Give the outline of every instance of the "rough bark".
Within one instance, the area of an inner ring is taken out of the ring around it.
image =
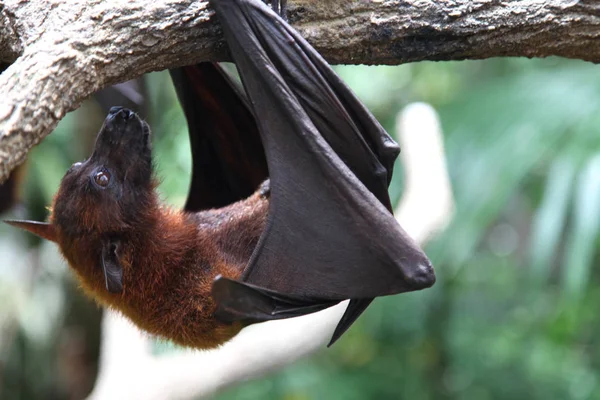
[[[5,180],[12,169],[24,160],[28,150],[49,133],[66,113],[78,107],[83,100],[100,88],[136,77],[144,73],[207,60],[226,60],[226,51],[220,39],[220,33],[205,0],[0,0],[0,62],[13,63],[0,77],[0,181]],[[393,64],[421,60],[478,59],[499,56],[543,57],[553,55],[599,62],[600,58],[600,3],[595,0],[328,0],[296,0],[290,4],[290,21],[331,63],[362,64]]]

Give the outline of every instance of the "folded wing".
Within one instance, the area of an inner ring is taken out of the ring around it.
[[[243,281],[251,285],[229,281],[216,284],[213,293],[221,307],[221,311],[238,319],[251,314],[253,321],[275,319],[286,306],[275,294],[311,305],[316,302],[330,305],[345,299],[354,299],[335,333],[338,338],[375,297],[421,289],[432,285],[435,279],[430,261],[394,220],[387,191],[398,147],[369,112],[351,92],[316,51],[292,28],[258,0],[216,0],[211,2],[220,21],[255,116],[265,151],[271,182],[271,201],[267,226],[243,275]],[[266,293],[274,295],[271,309],[259,300]],[[257,295],[255,310],[249,292],[258,288],[268,289]],[[239,298],[250,299],[241,305]]]

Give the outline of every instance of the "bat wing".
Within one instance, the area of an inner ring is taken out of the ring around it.
[[[191,184],[185,209],[190,212],[222,207],[249,196],[268,176],[267,164],[255,119],[250,110],[244,97],[237,89],[231,79],[219,65],[211,63],[202,63],[169,71],[188,122],[193,163]]]
[[[336,330],[332,342],[342,334],[375,297],[416,290],[431,286],[435,280],[432,266],[425,255],[394,219],[387,191],[394,161],[399,151],[397,146],[375,119],[337,76],[322,57],[292,28],[258,0],[220,0],[211,2],[220,21],[257,121],[265,152],[271,181],[271,199],[267,225],[240,282],[218,279],[213,288],[213,294],[219,305],[219,317],[254,322],[300,315],[316,311],[315,303],[327,307],[344,299],[353,299]]]
[[[213,295],[218,301],[222,299],[221,307],[217,309],[216,315],[220,319],[227,322],[242,321],[248,324],[270,320],[294,317],[323,310],[338,303],[338,301],[325,301],[317,298],[311,299],[304,296],[293,296],[284,294],[258,286],[221,277],[217,277],[213,285]]]

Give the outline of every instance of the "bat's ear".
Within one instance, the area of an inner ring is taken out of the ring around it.
[[[102,252],[102,267],[104,272],[106,287],[110,293],[121,293],[123,289],[122,279],[123,275],[123,269],[121,265],[118,253],[119,246],[119,242],[115,241],[108,241],[103,243]]]
[[[53,242],[57,242],[57,236],[55,227],[51,224],[43,222],[24,220],[5,220],[4,222],[16,227],[26,230],[42,238]]]

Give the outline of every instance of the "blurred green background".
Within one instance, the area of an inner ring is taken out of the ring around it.
[[[440,114],[457,211],[449,227],[425,248],[437,271],[437,285],[426,291],[378,299],[334,347],[260,380],[244,383],[219,395],[218,399],[587,399],[600,398],[600,312],[600,269],[592,267],[597,263],[600,220],[600,68],[588,63],[559,59],[496,59],[481,61],[433,63],[426,62],[394,67],[338,67],[338,71],[391,133],[396,115],[409,102],[424,101],[433,105]],[[100,310],[80,295],[70,274],[52,246],[3,225],[0,234],[0,399],[76,399],[86,395],[93,384],[98,354]],[[73,162],[85,158],[104,116],[99,106],[91,100],[65,118],[54,133],[32,151],[23,175],[22,205],[6,217],[15,216],[42,219],[63,174]],[[166,72],[147,75],[148,120],[153,128],[155,154],[164,200],[174,205],[183,205],[189,180],[190,160],[186,126]],[[391,191],[396,202],[402,193],[402,168],[399,164]]]

